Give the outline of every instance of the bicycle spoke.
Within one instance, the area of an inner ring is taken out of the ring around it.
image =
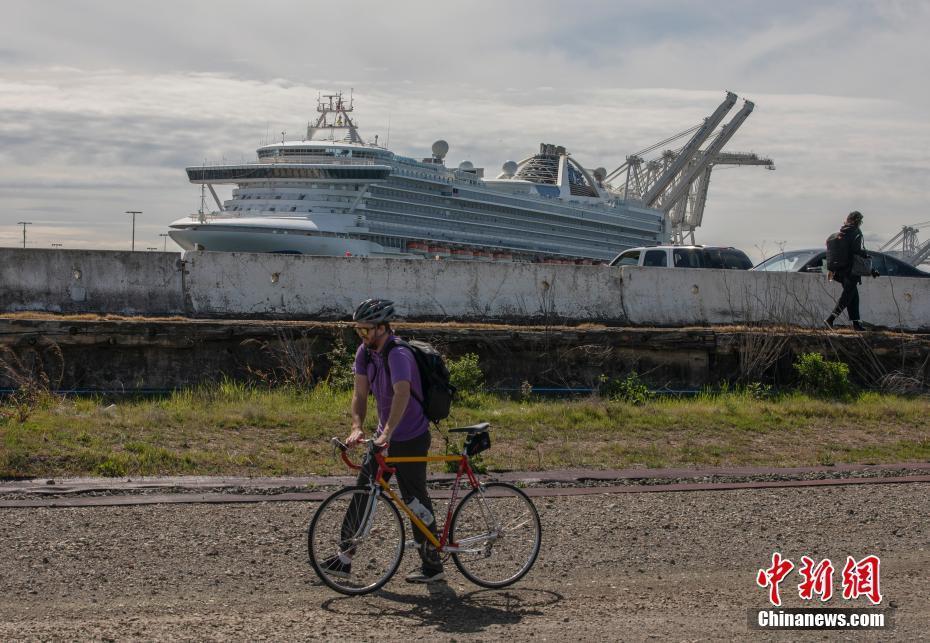
[[[477,584],[487,587],[503,587],[516,581],[528,571],[535,561],[541,542],[541,528],[535,507],[525,494],[511,485],[504,483],[492,483],[487,485],[487,493],[474,492],[465,497],[455,512],[450,532],[452,540],[462,549],[452,553],[453,560],[465,576]],[[507,527],[499,527],[503,522]]]
[[[372,512],[367,511],[370,494],[367,488],[355,487],[337,492],[324,501],[316,512],[308,531],[308,545],[311,562],[316,572],[327,585],[345,594],[363,594],[379,588],[395,573],[403,554],[404,533],[403,524],[395,506],[382,496]]]

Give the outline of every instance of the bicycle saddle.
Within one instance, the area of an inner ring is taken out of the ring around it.
[[[488,430],[490,427],[490,422],[483,422],[474,425],[465,427],[454,428],[447,430],[450,432],[466,432],[470,434],[473,434]]]

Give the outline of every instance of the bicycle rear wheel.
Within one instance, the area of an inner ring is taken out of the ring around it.
[[[512,584],[524,576],[536,561],[541,544],[541,525],[536,508],[525,493],[512,485],[504,483],[485,484],[483,493],[477,489],[471,491],[455,509],[450,530],[450,541],[460,549],[452,552],[453,562],[465,577],[482,587],[499,588]]]
[[[346,488],[336,492],[323,501],[311,520],[308,530],[308,549],[311,565],[322,581],[337,592],[349,595],[365,594],[379,589],[390,579],[399,567],[404,551],[405,534],[402,520],[395,505],[379,489],[373,499],[369,488],[359,486]]]

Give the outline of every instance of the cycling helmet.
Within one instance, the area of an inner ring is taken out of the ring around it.
[[[358,306],[353,315],[353,321],[365,323],[380,324],[389,323],[395,316],[395,311],[393,302],[388,300],[376,299],[367,299]]]

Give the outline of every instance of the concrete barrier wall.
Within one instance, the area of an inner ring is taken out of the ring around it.
[[[543,264],[499,264],[472,262],[323,257],[303,258],[262,254],[216,253],[187,253],[187,294],[192,313],[205,317],[226,317],[240,313],[336,319],[345,318],[361,300],[375,296],[393,300],[406,317],[472,320],[539,320],[549,318],[580,320],[623,320],[621,273],[591,266],[555,266]]]
[[[361,299],[376,296],[394,299],[405,318],[480,321],[542,322],[560,320],[653,326],[676,326],[743,323],[785,323],[807,326],[819,326],[839,296],[840,288],[821,275],[808,274],[625,267],[621,269],[587,266],[292,256],[208,252],[184,253],[0,249],[0,311],[30,311],[110,313],[134,315],[185,315],[193,317],[236,318],[344,319]],[[884,277],[864,280],[862,291],[862,319],[891,328],[930,330],[930,279]]]
[[[184,314],[185,310],[182,284],[181,255],[177,253],[49,249],[28,249],[0,248],[0,310],[5,312],[38,311],[69,313],[104,313],[134,315],[161,315]]]
[[[841,293],[841,286],[827,280],[825,275],[798,273],[777,273],[724,270],[632,268],[624,266],[622,284],[625,317],[630,324],[668,326],[743,323],[785,323],[803,326],[821,326],[824,318],[830,313]],[[860,292],[862,320],[886,327],[913,330],[930,330],[930,278],[864,277]]]

